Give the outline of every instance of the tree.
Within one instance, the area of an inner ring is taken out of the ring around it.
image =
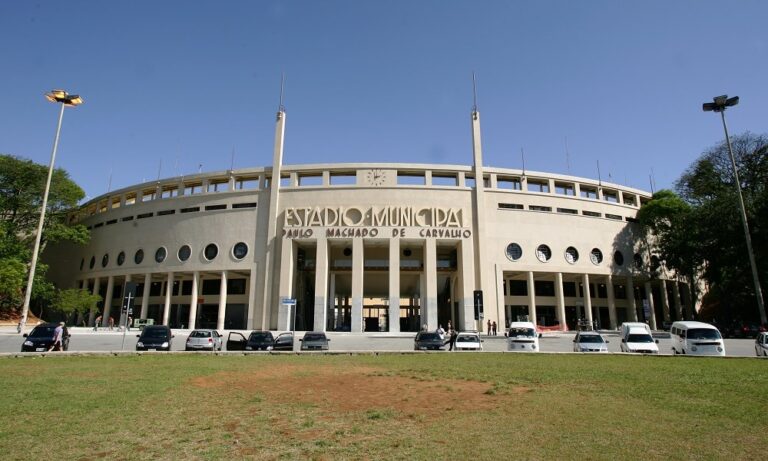
[[[55,303],[55,307],[61,312],[67,315],[76,314],[84,314],[88,312],[98,304],[102,299],[98,294],[92,294],[86,290],[78,289],[68,289],[59,291]]]
[[[5,311],[18,309],[25,284],[40,213],[48,167],[31,161],[8,155],[0,155],[0,274],[2,278],[0,285],[0,309]],[[67,218],[70,213],[77,208],[79,202],[85,195],[82,189],[70,179],[67,173],[61,169],[55,169],[52,177],[40,250],[41,255],[49,242],[66,241],[83,244],[89,240],[89,231],[82,225],[69,225]],[[52,285],[45,278],[47,266],[38,262],[32,293],[33,300],[38,303],[52,300],[55,292]]]

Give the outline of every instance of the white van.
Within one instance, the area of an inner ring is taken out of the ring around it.
[[[648,324],[641,322],[625,322],[620,325],[619,330],[619,334],[620,338],[624,339],[628,334],[630,329],[637,329],[639,328],[644,330],[647,334],[652,335],[652,332]]]
[[[640,328],[635,327],[626,329],[626,335],[621,338],[621,351],[629,353],[658,354],[659,352],[658,345],[658,340],[655,340],[646,328]]]
[[[536,352],[540,350],[539,345],[538,334],[535,325],[531,322],[512,322],[506,334],[507,338],[507,351],[524,352]]]
[[[712,325],[706,323],[693,321],[677,321],[672,324],[670,332],[673,354],[699,355],[726,356],[724,341],[718,329]]]

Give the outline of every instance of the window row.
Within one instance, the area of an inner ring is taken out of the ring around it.
[[[517,261],[523,257],[523,249],[518,243],[511,243],[507,245],[505,252],[507,257],[511,261]],[[547,244],[541,244],[536,248],[535,253],[536,258],[541,262],[548,262],[552,257],[552,250]],[[570,264],[576,264],[580,258],[580,253],[575,247],[570,246],[565,249],[563,256],[566,262]],[[597,248],[593,248],[589,253],[589,260],[595,265],[600,265],[604,260],[603,252]],[[613,261],[616,266],[624,266],[624,257],[621,251],[616,250],[613,255]],[[635,253],[633,257],[634,266],[638,269],[642,269],[644,265],[644,261],[640,253]],[[651,258],[651,265],[654,269],[658,267],[660,263],[658,257],[654,255]]]
[[[232,248],[232,256],[238,260],[242,260],[248,253],[248,245],[243,242],[238,242]],[[208,262],[213,260],[219,255],[219,247],[214,243],[210,243],[203,249],[203,256]],[[182,245],[177,252],[177,257],[180,262],[184,262],[188,260],[192,253],[192,248],[188,245]],[[167,259],[168,252],[166,247],[162,246],[157,248],[154,254],[154,262],[161,263]],[[138,249],[134,254],[134,263],[139,266],[144,260],[144,249]],[[126,256],[124,251],[120,251],[116,259],[117,266],[123,266]],[[109,264],[110,258],[109,253],[105,253],[102,257],[101,262],[101,267],[106,268]],[[96,257],[92,256],[89,263],[89,269],[94,269],[96,262]],[[80,270],[83,270],[85,263],[85,257],[80,262]]]
[[[637,222],[636,218],[632,217],[627,217],[625,218],[620,215],[607,213],[603,214],[599,212],[595,212],[586,210],[582,210],[581,213],[583,216],[596,217],[604,217],[608,219],[621,221],[625,219],[628,222]],[[525,205],[514,203],[504,203],[498,202],[498,208],[504,210],[526,210]],[[552,206],[528,205],[528,211],[547,212],[553,212]],[[579,210],[575,209],[557,207],[555,212],[563,214],[579,215]]]

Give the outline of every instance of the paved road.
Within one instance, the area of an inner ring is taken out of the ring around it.
[[[413,334],[387,335],[364,335],[345,333],[329,333],[331,350],[360,351],[409,351],[413,349]],[[135,349],[137,330],[126,332],[123,347],[123,332],[101,330],[95,333],[92,329],[80,328],[71,328],[70,351],[117,351],[122,350],[131,351]],[[540,341],[540,347],[543,352],[571,352],[574,333],[544,334]],[[0,352],[19,352],[23,341],[22,336],[16,333],[15,327],[0,327]],[[733,356],[754,357],[754,339],[725,339],[727,355]],[[504,351],[506,347],[504,336],[483,336],[485,351]],[[173,339],[172,350],[183,350],[189,330],[174,330],[175,338]],[[654,336],[659,340],[659,349],[662,354],[671,354],[671,343],[667,333],[660,333]],[[620,339],[614,332],[605,333],[610,352],[620,352]],[[299,343],[297,339],[294,346],[298,351]],[[299,332],[296,339],[301,337],[303,333]],[[248,331],[240,331],[247,336]],[[228,332],[224,332],[225,340]]]

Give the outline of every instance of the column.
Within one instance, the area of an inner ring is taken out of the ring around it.
[[[100,278],[97,276],[94,280],[94,285],[92,290],[92,294],[95,295],[99,295],[100,282]],[[92,306],[89,316],[88,325],[95,325],[94,321],[97,307],[95,305],[93,308]]]
[[[478,328],[474,318],[474,296],[473,292],[475,287],[474,264],[474,249],[472,244],[473,240],[469,238],[461,240],[457,264],[461,271],[461,293],[458,324],[453,326],[459,330],[475,330]]]
[[[107,327],[109,324],[111,305],[113,295],[114,287],[114,276],[109,276],[107,283],[107,288],[103,305],[104,307],[102,318],[102,327]],[[114,319],[113,322],[114,325]]]
[[[562,273],[559,272],[555,274],[555,283],[556,305],[557,303],[556,312],[557,317],[560,327],[560,331],[567,331],[567,326],[565,308],[563,286],[563,278]]]
[[[127,284],[131,282],[132,278],[131,274],[126,274],[124,280],[123,291],[120,304],[121,308],[120,309],[120,319],[118,325],[126,325],[128,329],[131,325],[128,325],[128,319],[126,318],[127,312],[124,312],[123,308],[125,304],[125,295]],[[130,317],[133,317],[133,314],[131,313]]]
[[[585,273],[583,276],[583,301],[586,318],[590,325],[593,325],[593,320],[591,300],[591,295],[589,283],[589,275]]]
[[[256,263],[252,263],[248,280],[249,286],[249,292],[247,312],[247,319],[246,328],[257,329],[254,321],[256,305],[257,287],[257,282],[256,275],[258,272]]]
[[[628,307],[628,319],[633,322],[637,322],[638,321],[636,305],[636,302],[634,294],[634,289],[633,280],[632,276],[627,276],[626,287]]]
[[[650,311],[649,324],[652,330],[657,330],[656,320],[655,315],[655,309],[652,290],[650,281],[645,282],[644,288],[646,293],[646,297]]]
[[[363,325],[362,313],[363,307],[363,289],[364,267],[364,247],[362,238],[355,238],[353,241],[352,255],[353,259],[352,264],[352,288],[351,311],[351,333],[361,333]]]
[[[169,272],[167,275],[165,295],[165,300],[163,313],[162,320],[162,325],[168,325],[171,305],[171,299],[173,290],[173,286],[174,276],[173,272]]]
[[[426,320],[428,332],[436,330],[438,326],[437,299],[436,243],[435,238],[427,238],[424,243],[424,268],[426,287],[426,298],[422,292],[423,304],[422,308],[426,308],[426,317],[422,317],[422,323]]]
[[[285,331],[289,330],[293,330],[295,324],[293,320],[295,316],[295,312],[296,306],[283,306],[281,299],[292,299],[293,291],[293,273],[295,264],[294,255],[294,245],[292,240],[283,238],[281,248],[281,255],[278,294],[279,292],[278,304],[277,329]],[[269,329],[269,321],[271,310],[270,301],[265,302],[263,308],[267,313],[261,329]]]
[[[400,333],[400,242],[399,238],[393,237],[389,239],[389,286],[388,301],[389,333]]]
[[[83,317],[84,317],[83,312],[78,312],[76,322],[77,322],[77,326],[81,326],[82,325],[84,320]],[[87,291],[88,286],[87,281],[87,279],[82,279],[80,289],[84,291]]]
[[[146,319],[147,317],[151,286],[151,274],[146,272],[144,280],[144,285],[142,297],[142,301],[140,315],[140,319]]]
[[[529,321],[530,321],[537,325],[537,319],[535,295],[535,286],[534,275],[532,271],[527,271],[528,305],[528,311]]]
[[[316,331],[326,331],[326,317],[328,309],[328,248],[327,239],[323,237],[319,237],[316,241],[315,286],[314,313],[314,320],[313,329]]]
[[[681,299],[679,287],[679,282],[675,281],[673,284],[673,296],[675,308],[676,316],[676,320],[682,320],[683,318],[682,304]]]
[[[224,330],[225,324],[227,300],[227,272],[222,270],[221,275],[220,290],[218,311],[217,324],[217,330]]]
[[[607,294],[608,298],[609,318],[609,325],[610,329],[617,329],[617,319],[615,297],[612,275],[607,275]]]
[[[661,298],[663,311],[664,321],[669,323],[670,319],[670,307],[668,294],[667,289],[666,280],[660,279],[661,285],[660,289],[661,291]]]
[[[196,321],[198,305],[198,289],[200,276],[198,271],[194,271],[193,275],[191,291],[190,308],[189,314],[188,327],[190,330],[194,330],[196,327]]]

